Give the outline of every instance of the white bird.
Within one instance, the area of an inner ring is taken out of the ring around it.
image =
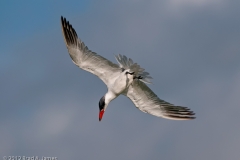
[[[122,94],[128,97],[134,103],[137,108],[146,113],[148,113],[158,117],[162,117],[167,119],[178,120],[187,120],[194,119],[194,112],[187,108],[188,107],[177,106],[160,99],[157,96],[145,83],[151,83],[149,73],[144,71],[138,64],[133,62],[132,59],[126,57],[119,54],[115,57],[119,65],[115,64],[92,51],[78,38],[77,34],[72,26],[65,18],[61,17],[62,31],[68,51],[73,62],[76,65],[80,68],[89,72],[90,72],[98,77],[107,85],[108,91],[99,101],[99,121],[101,121],[102,117],[108,106],[111,101],[117,97]]]

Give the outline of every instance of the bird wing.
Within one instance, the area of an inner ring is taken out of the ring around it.
[[[75,30],[72,26],[65,18],[61,17],[62,31],[65,41],[69,54],[72,59],[73,63],[77,65],[78,67],[91,73],[97,76],[108,86],[110,80],[111,80],[116,77],[116,75],[120,73],[121,71],[120,67],[116,64],[115,64],[101,56],[90,50],[88,48],[83,42],[79,39]]]
[[[193,111],[192,111],[186,107],[178,106],[176,106],[158,98],[156,94],[145,84],[143,82],[136,80],[135,79],[131,85],[130,85],[128,89],[124,94],[125,95],[129,98],[130,98],[137,108],[146,113],[148,113],[158,117],[162,117],[167,119],[178,120],[188,120],[196,118],[192,115],[194,115]]]

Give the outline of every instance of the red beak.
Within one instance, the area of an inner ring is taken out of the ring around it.
[[[99,113],[99,120],[100,122],[102,118],[104,113],[104,112],[103,108]]]

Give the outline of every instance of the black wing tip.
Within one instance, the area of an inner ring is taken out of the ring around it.
[[[197,118],[194,116],[192,116],[187,118],[190,120],[193,120]]]
[[[165,107],[165,112],[167,116],[171,118],[175,118],[181,120],[181,119],[184,120],[192,120],[197,118],[194,115],[196,114],[188,108],[187,107],[177,106],[173,106],[171,107]]]
[[[187,115],[186,116],[178,115],[167,115],[167,117],[172,118],[176,120],[191,120],[196,119],[196,117]]]
[[[65,25],[67,22],[65,17],[61,16],[61,21],[62,27],[63,27],[67,26]]]
[[[192,111],[188,112],[191,113],[189,115],[190,117],[189,118],[193,120],[194,119],[196,119],[196,116],[193,116],[196,114]]]
[[[62,31],[67,45],[73,44],[71,45],[77,45],[77,41],[78,37],[76,32],[75,30],[69,22],[70,21],[67,21],[65,17],[61,16]]]

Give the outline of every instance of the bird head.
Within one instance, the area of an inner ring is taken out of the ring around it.
[[[99,120],[100,122],[102,118],[105,111],[107,107],[107,103],[105,101],[105,96],[104,96],[100,99],[99,104]]]

